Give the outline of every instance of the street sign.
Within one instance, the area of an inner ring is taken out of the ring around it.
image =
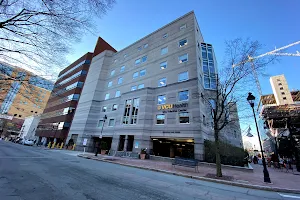
[[[83,141],[83,146],[86,146],[87,144],[87,140],[89,140],[85,138]]]

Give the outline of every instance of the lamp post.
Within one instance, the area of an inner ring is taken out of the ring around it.
[[[255,113],[254,108],[254,104],[255,96],[252,95],[252,93],[249,93],[247,99],[247,100],[249,103],[252,109],[256,127],[259,140],[260,147],[261,149],[263,166],[264,170],[263,168],[264,178],[264,182],[269,183],[271,183],[270,176],[269,178],[269,173],[267,169],[265,158],[263,152],[262,144],[261,141],[258,127]]]
[[[101,139],[102,138],[102,134],[105,121],[107,118],[106,114],[105,116],[104,114],[103,121],[100,134],[99,138]]]

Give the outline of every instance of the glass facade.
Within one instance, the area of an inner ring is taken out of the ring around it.
[[[212,46],[208,44],[202,43],[201,46],[202,64],[203,68],[204,82],[204,88],[207,89],[216,89],[217,86],[216,73],[215,63],[213,55]]]
[[[73,71],[78,68],[84,64],[90,64],[90,60],[85,60],[81,62],[70,69],[62,74],[58,77],[58,80],[62,78]]]

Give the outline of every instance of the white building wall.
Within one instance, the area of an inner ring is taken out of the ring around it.
[[[19,137],[26,139],[36,139],[35,133],[36,131],[36,129],[40,120],[40,116],[33,116],[25,118],[25,120],[22,126]]]

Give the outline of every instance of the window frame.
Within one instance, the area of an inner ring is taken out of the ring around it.
[[[116,111],[118,108],[118,104],[113,104],[112,107],[112,111]],[[116,108],[113,107],[117,106],[116,107]]]
[[[109,81],[107,86],[108,88],[112,87],[113,81]]]
[[[155,119],[155,125],[165,125],[166,123],[166,115],[164,114],[156,114]],[[157,117],[159,116],[163,116],[163,123],[156,123],[158,122],[158,118]]]
[[[111,71],[110,76],[114,76],[115,73],[115,69]]]
[[[178,41],[178,47],[180,48],[188,45],[188,40],[189,39],[185,38]],[[184,45],[180,46],[180,42],[184,41],[185,40],[186,40],[186,44],[185,42]]]
[[[115,98],[117,98],[121,96],[121,94],[120,90],[116,90],[115,94]],[[117,96],[117,94],[118,94],[118,95]]]
[[[131,87],[131,91],[133,91],[137,90],[137,85],[135,85]],[[132,88],[136,87],[135,88],[135,89]]]
[[[108,127],[114,127],[115,125],[115,119],[114,118],[110,118],[108,121]],[[110,125],[110,122],[113,121],[113,125]]]
[[[109,100],[110,96],[110,93],[106,93],[105,96],[104,100]]]
[[[166,47],[161,48],[160,55],[163,55],[168,54],[168,46],[164,46]],[[163,54],[163,50],[165,50],[166,48],[166,52],[164,53]]]
[[[143,82],[141,85],[140,83],[137,87],[138,91],[140,89],[143,89],[145,87]],[[143,87],[139,87],[142,85],[143,85]]]
[[[163,70],[167,68],[168,66],[168,65],[167,61],[164,61],[160,63],[160,70]],[[165,67],[166,68],[162,68],[163,65],[164,67],[164,65],[161,64],[164,64],[165,62]]]
[[[180,64],[188,62],[188,53],[184,53],[186,54],[183,54],[179,56],[178,57],[178,63]],[[179,58],[184,56],[186,55],[186,61],[181,61],[184,60]]]
[[[125,66],[126,65],[121,66],[120,71],[120,72],[124,72],[126,67]]]
[[[178,118],[178,123],[181,124],[190,124],[190,121],[191,117],[190,112],[186,111],[182,111],[178,112],[178,116],[177,114]],[[180,120],[180,114],[183,113],[188,113],[188,122],[186,123],[181,123]]]
[[[122,84],[123,82],[123,77],[119,77],[118,80],[118,85]]]
[[[141,70],[140,69],[139,76],[141,77],[146,76],[146,74],[147,70],[145,69]],[[142,75],[142,72],[144,72],[144,75]]]
[[[139,58],[135,60],[135,65],[137,65],[141,64],[141,58]]]
[[[134,71],[132,78],[135,79],[139,77],[139,71],[135,72]],[[137,74],[137,76],[134,75]]]
[[[162,105],[166,104],[166,94],[162,94],[164,95],[158,95],[157,98],[157,105]],[[164,103],[159,103],[160,101],[159,102],[159,97],[164,97]]]
[[[167,79],[168,78],[164,77],[158,80],[158,87],[163,87],[167,86]],[[160,84],[163,79],[165,80],[165,85],[160,85]]]
[[[186,29],[188,27],[186,26],[188,25],[184,24],[179,27],[180,31]]]
[[[183,91],[179,91],[177,94],[178,99],[177,97],[178,101],[179,102],[185,102],[189,101],[189,90],[181,90]],[[187,99],[185,100],[180,100],[180,93],[182,92],[187,92]]]
[[[163,34],[162,38],[164,39],[168,37],[168,33],[164,33],[166,34]]]
[[[102,106],[102,110],[100,111],[104,112],[107,112],[107,106]]]
[[[188,71],[185,71],[178,74],[178,82],[182,82],[187,81],[189,80],[189,76]],[[187,75],[187,79],[181,80],[179,80],[179,76],[182,74],[183,74],[186,73]]]

